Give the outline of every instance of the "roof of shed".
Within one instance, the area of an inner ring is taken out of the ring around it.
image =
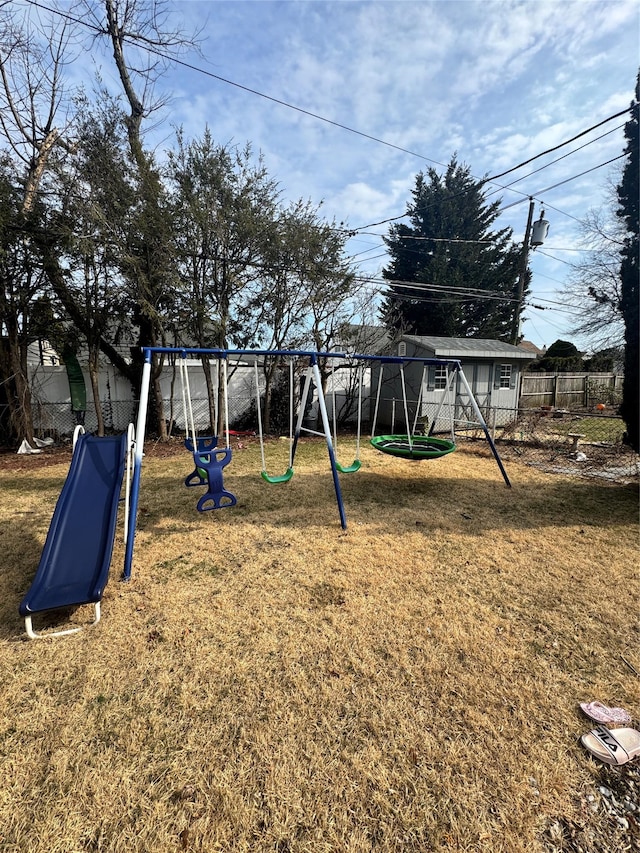
[[[511,360],[523,360],[528,361],[536,358],[535,354],[522,349],[516,346],[497,340],[473,338],[457,338],[430,336],[403,335],[400,340],[412,343],[416,346],[431,351],[436,358],[499,358]]]

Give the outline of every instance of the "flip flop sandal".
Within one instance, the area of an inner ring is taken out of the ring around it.
[[[603,726],[599,726],[581,737],[581,743],[594,757],[606,764],[620,766],[640,756],[640,732],[630,728],[620,728],[612,731]]]
[[[611,723],[622,725],[631,723],[631,717],[629,713],[622,708],[610,708],[598,701],[594,701],[589,703],[580,703],[580,707],[584,714],[596,722],[604,724]]]

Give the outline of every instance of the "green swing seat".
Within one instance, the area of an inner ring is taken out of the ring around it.
[[[261,475],[262,479],[271,484],[285,483],[291,480],[292,476],[293,478],[294,471],[293,467],[289,467],[284,474],[280,475],[271,476],[264,470],[261,471]]]
[[[360,470],[361,466],[361,462],[359,459],[355,459],[350,466],[343,466],[336,460],[336,467],[339,472],[346,474],[350,473],[354,473]]]

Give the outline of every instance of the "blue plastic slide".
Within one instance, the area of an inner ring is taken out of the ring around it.
[[[19,608],[20,615],[24,617],[29,637],[37,637],[31,626],[31,616],[35,613],[85,604],[94,604],[96,613],[94,624],[100,619],[100,603],[108,577],[114,543],[117,515],[127,450],[127,435],[100,438],[82,433],[77,439],[68,475],[57,503],[35,577]],[[71,633],[81,629],[71,629],[66,631],[58,631],[55,635]]]

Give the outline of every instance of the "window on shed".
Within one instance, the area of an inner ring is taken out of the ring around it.
[[[499,367],[499,388],[511,388],[512,368],[512,364],[500,364]]]
[[[435,373],[435,390],[444,390],[447,386],[447,378],[448,378],[446,365],[437,365]]]
[[[403,341],[398,343],[398,356],[401,357],[405,357],[406,355],[407,349],[406,342]]]

